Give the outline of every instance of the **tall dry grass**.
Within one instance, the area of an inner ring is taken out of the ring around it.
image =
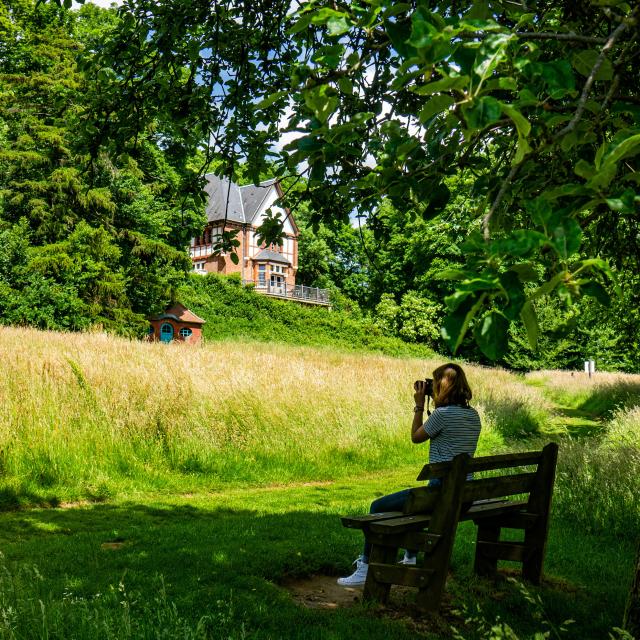
[[[3,327],[0,331],[0,485],[5,505],[27,500],[83,497],[103,498],[120,488],[160,489],[166,486],[188,488],[195,483],[240,482],[281,482],[345,476],[405,464],[419,464],[427,458],[427,449],[410,444],[408,436],[413,404],[412,382],[430,373],[441,361],[402,359],[283,345],[223,342],[201,346],[149,344],[99,334],[67,334]],[[484,426],[480,447],[485,452],[501,448],[508,437],[537,431],[548,415],[548,404],[539,391],[506,371],[468,366],[467,371]]]

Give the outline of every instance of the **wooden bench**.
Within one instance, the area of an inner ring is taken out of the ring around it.
[[[444,588],[459,520],[471,520],[478,526],[474,570],[478,575],[495,576],[499,559],[520,562],[524,579],[539,585],[542,575],[558,449],[557,444],[549,444],[541,451],[472,458],[466,454],[458,455],[450,462],[425,465],[416,480],[442,479],[441,486],[428,486],[412,489],[403,512],[390,512],[342,518],[344,527],[361,529],[372,546],[368,573],[363,595],[364,599],[385,603],[392,584],[418,587],[417,606],[424,611],[438,610]],[[416,549],[425,553],[414,567],[397,564],[398,548]],[[524,530],[524,540],[520,542],[500,541],[502,528]],[[468,480],[468,473],[509,469],[509,474]]]

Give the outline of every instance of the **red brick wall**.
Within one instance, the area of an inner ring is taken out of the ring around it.
[[[170,318],[162,318],[164,319],[150,320],[150,324],[153,329],[153,333],[149,332],[148,339],[154,341],[160,341],[160,336],[161,326],[166,323],[170,324],[174,328],[174,333],[172,342],[186,342],[190,344],[196,344],[200,343],[202,335],[202,325],[193,323],[179,322]],[[185,339],[179,333],[181,328],[188,328],[192,330],[192,335]]]
[[[258,276],[257,267],[251,259],[245,260],[249,251],[249,234],[251,229],[248,227],[243,229],[240,225],[228,224],[224,230],[238,230],[236,238],[240,243],[236,250],[239,259],[238,264],[234,264],[229,255],[192,258],[193,263],[205,261],[205,269],[206,273],[240,274],[243,279],[257,282]],[[288,266],[285,280],[288,288],[292,288],[295,284],[297,268],[293,267],[298,263],[298,242],[295,236],[289,235],[293,242],[293,265]],[[207,229],[215,225],[209,222]],[[267,282],[270,276],[267,275]]]

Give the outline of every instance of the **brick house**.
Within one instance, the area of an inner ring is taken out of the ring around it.
[[[200,343],[202,335],[202,326],[206,321],[192,312],[180,303],[176,303],[162,313],[149,318],[150,325],[148,339],[155,340],[168,343],[174,341],[194,343]]]
[[[268,180],[256,185],[240,186],[225,178],[221,178],[213,174],[207,174],[205,190],[208,195],[207,213],[207,224],[201,237],[193,238],[189,249],[195,273],[239,273],[244,282],[253,282],[258,290],[263,289],[271,294],[288,296],[294,291],[298,260],[298,229],[291,212],[274,203],[284,194],[277,180]],[[262,223],[263,217],[269,208],[275,213],[280,213],[283,220],[285,237],[282,246],[258,244],[257,229]],[[223,231],[238,230],[236,238],[240,243],[236,250],[239,258],[238,264],[234,264],[229,254],[213,255],[215,240]]]

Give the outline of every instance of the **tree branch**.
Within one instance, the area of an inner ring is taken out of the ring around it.
[[[584,111],[589,94],[598,72],[604,61],[608,52],[610,51],[618,39],[630,24],[635,24],[635,19],[634,15],[639,11],[637,7],[627,21],[621,22],[611,34],[602,49],[586,81],[581,94],[575,114],[571,120],[557,135],[559,138],[571,132],[576,126],[580,120]]]
[[[607,38],[591,36],[585,36],[570,32],[566,33],[544,32],[516,32],[516,36],[520,38],[550,40],[567,41],[580,42],[590,44],[607,44]]]
[[[503,182],[499,191],[489,211],[482,219],[483,235],[487,242],[490,238],[489,224],[492,217],[503,199],[508,187],[517,173],[522,163],[519,163],[512,166],[509,173]]]

